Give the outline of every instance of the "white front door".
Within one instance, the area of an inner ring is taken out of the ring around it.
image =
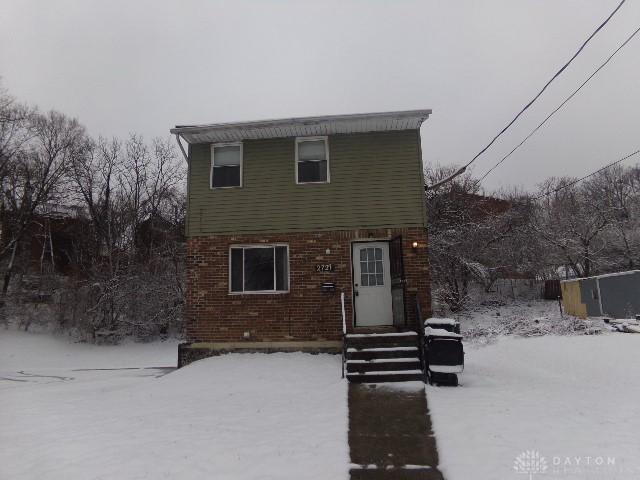
[[[354,297],[355,301],[356,326],[380,326],[393,325],[391,283],[389,256],[389,242],[362,242],[353,244]]]

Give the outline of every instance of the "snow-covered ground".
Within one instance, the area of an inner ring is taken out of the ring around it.
[[[228,355],[198,362],[176,372],[165,368],[176,364],[177,342],[99,346],[74,343],[62,337],[0,329],[0,479],[157,479],[164,478],[269,479],[348,478],[349,458],[347,435],[347,383],[340,378],[340,357],[325,355],[283,354]],[[635,373],[640,361],[640,334],[610,333],[596,320],[592,325],[603,330],[600,335],[584,335],[585,322],[561,317],[554,302],[533,302],[510,305],[486,305],[462,318],[467,363],[459,387],[426,387],[443,472],[448,480],[503,480],[528,478],[547,479],[640,479],[640,376]],[[514,470],[516,459],[525,455],[543,457],[544,463]]]
[[[46,334],[37,334],[0,330],[0,479],[24,480],[159,479],[308,479],[347,478],[348,464],[346,382],[340,379],[340,357],[328,355],[283,354],[228,355],[205,360],[168,374],[166,369],[149,367],[167,367],[175,364],[177,352],[176,342],[98,346],[78,344]],[[93,370],[91,369],[129,368],[125,370]]]
[[[640,479],[640,380],[640,334],[606,333],[601,335],[547,336],[533,338],[497,337],[488,345],[466,344],[465,371],[461,378],[461,388],[427,386],[427,395],[440,455],[441,467],[447,480],[501,480],[529,478],[525,473],[536,473],[535,467],[521,467],[519,472],[514,469],[516,457],[527,452],[544,457],[547,469],[532,478],[541,479]]]
[[[506,335],[527,336],[556,335],[567,335],[582,334],[590,328],[603,330],[605,326],[601,319],[591,319],[587,321],[564,314],[561,315],[557,301],[532,300],[528,301],[501,299],[496,299],[477,305],[473,308],[453,317],[459,320],[466,343],[475,343],[484,344]]]

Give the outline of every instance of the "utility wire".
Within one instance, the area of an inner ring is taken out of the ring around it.
[[[477,182],[477,184],[481,183],[485,178],[508,158],[530,138],[554,115],[562,108],[597,74],[603,69],[624,46],[640,32],[640,27],[639,27],[586,79],[579,87],[575,90],[556,108],[517,145],[506,155],[483,175],[480,178]]]
[[[517,120],[542,94],[548,87],[572,62],[583,50],[590,41],[610,20],[617,12],[625,2],[627,0],[622,0],[613,11],[584,42],[574,54],[552,77],[536,95],[533,99],[529,101],[509,123],[481,150],[467,163],[453,174],[445,179],[433,185],[424,187],[427,190],[434,189],[445,183],[446,183],[465,172],[468,167],[487,150],[492,146],[494,142],[514,124]]]
[[[533,200],[537,200],[541,198],[555,193],[569,187],[574,185],[603,171],[639,153],[640,153],[640,150],[637,150],[613,162],[608,164],[593,172],[585,176],[575,180],[567,184],[561,186],[551,191],[546,192],[534,198]]]

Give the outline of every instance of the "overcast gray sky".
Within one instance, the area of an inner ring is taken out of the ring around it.
[[[122,136],[135,131],[149,137],[166,135],[174,124],[209,123],[300,116],[426,108],[434,112],[422,128],[424,158],[427,163],[458,164],[470,159],[541,87],[615,7],[620,0],[312,1],[117,1],[0,0],[0,72],[5,87],[19,99],[78,117],[93,135]],[[484,182],[488,190],[511,185],[530,188],[551,174],[579,176],[640,147],[640,34],[595,79],[535,136]],[[481,174],[511,149],[622,42],[640,23],[639,0],[628,0],[619,12],[537,104],[498,144],[476,162],[475,173]]]

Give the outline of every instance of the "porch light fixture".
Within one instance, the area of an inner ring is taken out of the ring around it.
[[[418,242],[416,241],[415,240],[412,244],[412,248],[414,248],[414,249],[418,247]]]

